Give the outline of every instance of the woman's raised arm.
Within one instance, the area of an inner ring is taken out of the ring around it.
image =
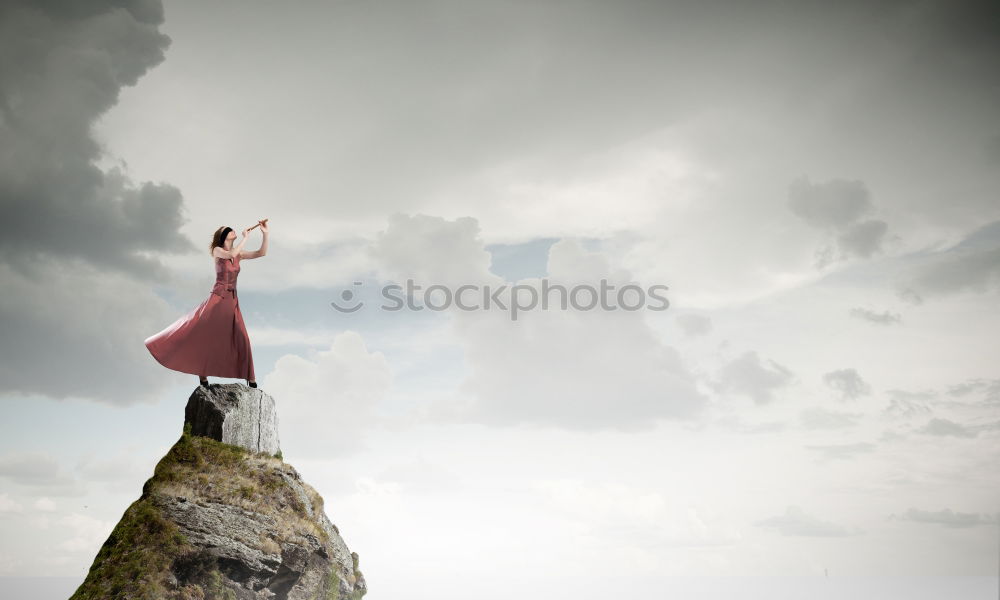
[[[255,251],[247,251],[245,250],[240,253],[241,260],[248,259],[253,259],[265,256],[268,248],[268,227],[265,220],[259,223],[263,237],[261,245],[259,249]]]

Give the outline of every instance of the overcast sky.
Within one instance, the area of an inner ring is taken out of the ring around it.
[[[605,599],[614,590],[654,598],[674,575],[997,576],[1000,505],[1000,309],[1000,11],[988,2],[488,2],[91,0],[82,2],[12,0],[0,5],[0,436],[0,576],[58,576],[81,582],[99,547],[181,431],[184,405],[197,380],[157,365],[142,342],[205,299],[215,276],[206,249],[215,228],[272,220],[269,255],[243,264],[238,286],[261,387],[278,402],[284,457],[325,497],[328,515],[360,558],[372,599],[506,598],[513,584],[545,594]],[[408,278],[447,286],[630,283],[668,286],[666,311],[527,310],[515,321],[502,311],[381,311],[379,286]],[[331,308],[347,289],[366,304],[353,314]],[[995,597],[996,581],[975,591]]]

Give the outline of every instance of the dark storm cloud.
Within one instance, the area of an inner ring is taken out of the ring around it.
[[[91,133],[95,121],[117,103],[121,88],[134,85],[151,68],[162,61],[170,39],[157,30],[164,18],[160,1],[41,0],[0,2],[0,288],[0,393],[38,394],[54,398],[80,397],[119,404],[147,402],[168,380],[144,352],[141,340],[171,321],[164,302],[156,297],[145,282],[170,275],[151,254],[194,250],[190,242],[177,231],[182,224],[182,196],[175,186],[159,183],[134,184],[118,166],[105,170],[98,166],[103,151]]]
[[[173,186],[148,182],[136,187],[118,168],[105,173],[96,164],[103,152],[90,131],[94,121],[114,105],[123,86],[135,85],[143,74],[162,61],[170,39],[157,29],[164,16],[160,1],[47,1],[42,2],[10,1],[0,4],[0,211],[0,248],[3,260],[25,275],[47,259],[79,259],[101,269],[115,270],[146,279],[166,274],[158,261],[143,254],[150,252],[184,252],[194,248],[177,230],[183,222],[181,193]]]
[[[47,265],[35,269],[32,277],[25,277],[0,263],[0,283],[4,291],[0,296],[0,393],[41,394],[55,399],[84,398],[120,405],[151,402],[160,388],[179,375],[167,372],[149,356],[142,343],[145,338],[170,323],[177,315],[149,289],[123,274],[102,274],[87,266]]]

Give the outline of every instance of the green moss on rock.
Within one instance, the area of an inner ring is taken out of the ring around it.
[[[73,595],[70,600],[105,600],[112,598],[159,599],[166,595],[165,578],[174,559],[191,549],[176,525],[165,518],[154,502],[152,493],[160,483],[179,480],[184,475],[179,466],[187,466],[199,471],[210,465],[223,468],[234,468],[248,455],[248,450],[204,437],[190,435],[190,427],[186,426],[182,436],[159,462],[154,470],[154,475],[144,484],[142,496],[129,507],[99,551],[85,580]]]
[[[202,548],[196,548],[185,539],[177,525],[165,517],[159,506],[176,496],[178,500],[192,502],[211,501],[235,503],[254,503],[254,510],[293,523],[296,527],[309,526],[324,540],[328,540],[329,533],[314,518],[307,518],[306,507],[286,480],[284,463],[267,454],[256,455],[243,447],[223,443],[210,438],[192,435],[188,424],[182,435],[157,464],[152,475],[143,486],[142,496],[128,507],[117,525],[99,551],[87,576],[70,600],[236,600],[236,593],[226,586],[216,557]],[[335,565],[328,575],[325,588],[317,591],[317,600],[340,600],[341,574]],[[352,552],[354,577],[348,576],[349,581],[360,576],[357,554]],[[365,593],[355,589],[347,598],[359,600]]]
[[[106,600],[110,598],[130,598],[155,600],[162,597],[165,591],[163,578],[174,556],[185,550],[186,542],[176,525],[165,519],[149,498],[141,498],[133,503],[125,512],[122,518],[101,548],[85,580],[69,600]]]

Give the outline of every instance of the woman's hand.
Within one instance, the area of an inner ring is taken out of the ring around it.
[[[249,232],[252,230],[249,228],[245,229],[244,229],[242,233],[243,237],[246,238],[249,236]]]
[[[268,234],[268,227],[267,223],[268,219],[263,219],[265,220],[259,221],[259,225],[262,233],[266,234],[267,232]]]

